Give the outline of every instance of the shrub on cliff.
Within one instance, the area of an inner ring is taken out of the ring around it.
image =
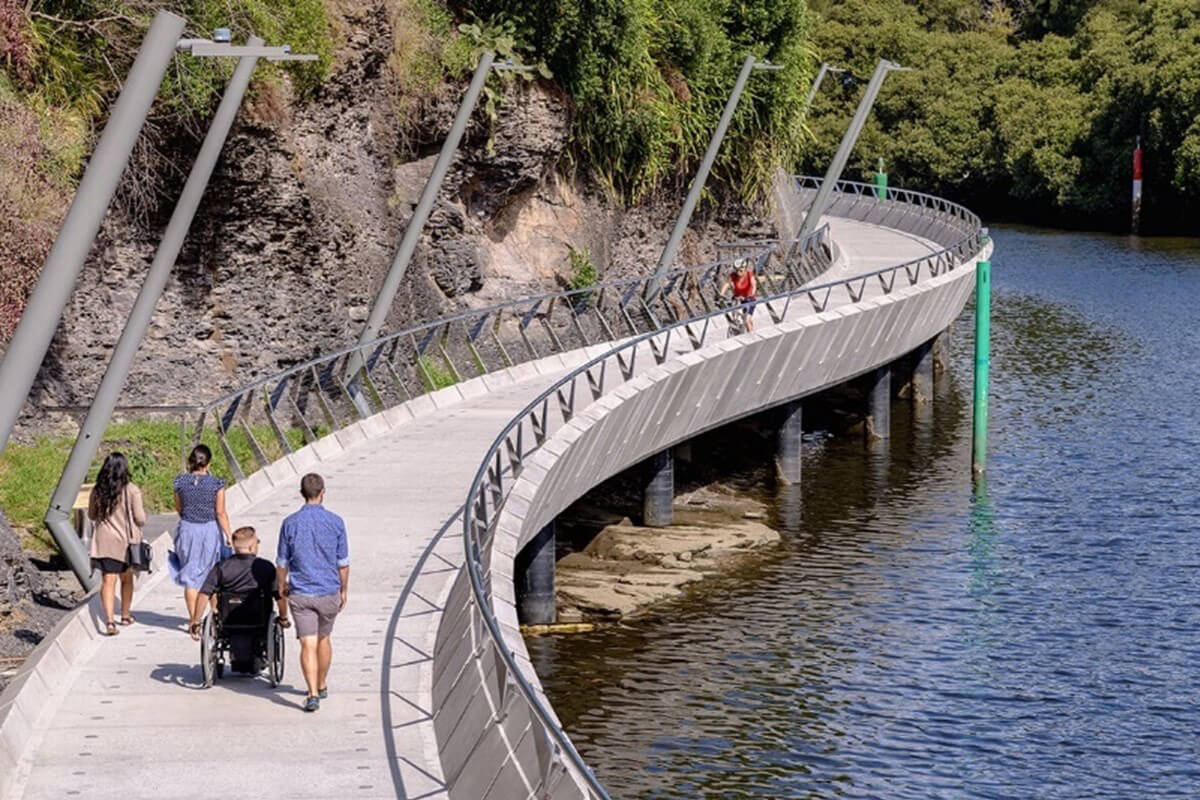
[[[805,3],[794,0],[670,0],[478,0],[465,4],[482,17],[511,25],[520,43],[546,62],[558,83],[572,96],[578,114],[573,135],[573,155],[576,166],[603,179],[625,197],[638,200],[666,183],[685,184],[695,170],[747,54],[783,65],[783,71],[752,76],[714,170],[715,180],[736,187],[748,196],[764,195],[775,167],[794,164],[803,148],[802,111],[812,70],[811,52],[806,47],[808,20]]]
[[[86,124],[78,115],[43,104],[29,104],[15,93],[6,79],[0,74],[0,270],[0,342],[7,340],[18,322],[25,300],[32,288],[54,237],[56,222],[64,214],[70,199],[75,167],[82,156],[86,139]]]
[[[329,70],[333,45],[322,0],[247,0],[234,4],[213,0],[135,0],[131,3],[112,0],[32,0],[26,17],[33,54],[28,76],[16,84],[31,100],[79,114],[90,123],[99,122],[126,74],[150,22],[160,8],[172,11],[189,20],[185,35],[206,39],[216,27],[231,27],[236,39],[254,33],[271,43],[291,43],[295,52],[316,53],[319,61],[281,66],[265,62],[255,71],[258,83],[283,80],[285,75],[300,96],[312,93]],[[231,59],[180,57],[172,62],[137,148],[119,199],[136,217],[150,213],[163,193],[163,184],[177,180],[162,152],[181,134],[198,138],[235,64]]]
[[[187,35],[205,37],[216,27],[231,27],[241,37],[253,31],[270,42],[290,43],[297,52],[318,53],[319,61],[282,67],[263,63],[256,74],[260,85],[289,79],[300,96],[313,92],[330,68],[332,40],[322,0],[247,0],[234,4],[211,0],[172,0],[168,2],[97,0],[0,0],[0,189],[0,343],[10,337],[68,205],[86,152],[109,104],[114,99],[154,13],[162,6],[189,19]],[[169,69],[118,195],[118,204],[134,218],[147,219],[179,176],[169,155],[183,138],[198,137],[234,65],[227,59],[200,59],[180,56]]]

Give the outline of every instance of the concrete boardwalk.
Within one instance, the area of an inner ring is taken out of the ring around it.
[[[160,577],[143,593],[134,609],[139,621],[114,638],[96,640],[38,719],[30,755],[19,767],[15,796],[33,800],[74,796],[101,798],[285,797],[290,798],[429,798],[445,796],[430,710],[431,655],[444,601],[463,558],[459,509],[482,456],[503,425],[561,373],[556,369],[406,422],[318,466],[327,481],[327,506],[345,517],[349,531],[352,567],[349,603],[336,625],[329,697],[315,715],[300,712],[304,690],[293,636],[289,636],[285,680],[273,691],[264,678],[227,677],[208,690],[200,688],[199,645],[185,634],[182,591]],[[934,252],[936,246],[898,231],[835,218],[833,234],[847,260],[829,278],[862,273]],[[233,525],[254,524],[263,540],[262,555],[273,559],[280,520],[301,504],[297,486],[284,485],[232,518]],[[813,313],[807,301],[792,304],[791,318]],[[831,296],[830,308],[846,302],[844,289]],[[770,323],[762,310],[755,317],[761,327]]]

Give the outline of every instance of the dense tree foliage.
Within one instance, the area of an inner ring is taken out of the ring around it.
[[[1184,209],[1200,197],[1200,0],[1099,0],[1075,3],[1045,0],[1005,5],[971,0],[852,0],[819,5],[816,48],[823,59],[852,68],[855,76],[868,77],[877,58],[890,58],[914,69],[889,77],[856,153],[855,172],[866,173],[881,156],[900,183],[966,198],[983,207],[1027,219],[1117,222],[1128,218],[1132,144],[1140,134],[1146,154],[1146,192],[1149,222],[1177,228],[1191,223]],[[804,166],[818,170],[829,158],[863,89],[860,80],[825,87],[809,121],[817,140]]]

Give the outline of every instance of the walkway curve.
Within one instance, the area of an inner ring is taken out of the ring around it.
[[[95,638],[78,649],[65,676],[29,714],[28,746],[12,774],[9,795],[15,798],[108,797],[190,798],[203,793],[242,797],[248,781],[263,780],[270,793],[293,798],[362,797],[438,797],[447,794],[435,724],[433,651],[444,607],[462,564],[461,540],[443,533],[454,529],[472,474],[494,436],[527,402],[572,368],[609,349],[599,344],[475,378],[374,415],[279,460],[236,486],[229,503],[234,522],[258,527],[266,554],[272,553],[279,521],[298,504],[297,476],[313,468],[327,475],[329,506],[345,515],[351,535],[351,601],[338,626],[330,697],[318,714],[301,714],[295,653],[290,653],[283,685],[272,692],[262,680],[229,679],[208,690],[199,689],[198,647],[183,633],[182,597],[160,574],[139,591],[138,624],[112,640]],[[833,219],[838,242],[874,241],[889,262],[926,254],[935,248],[867,223]]]
[[[904,356],[948,326],[961,311],[974,286],[974,259],[907,286],[855,279],[847,304],[789,315],[785,304],[782,323],[732,340],[698,341],[691,330],[704,320],[683,324],[694,349],[679,353],[644,374],[608,380],[634,358],[635,349],[665,348],[671,329],[630,342],[566,376],[532,402],[503,431],[485,457],[465,504],[464,539],[468,561],[447,602],[434,656],[435,682],[434,702],[443,767],[455,798],[555,797],[608,799],[608,794],[576,752],[545,697],[519,631],[513,582],[516,554],[573,501],[604,480],[702,432],[845,381]],[[982,241],[976,258],[986,258],[992,246]],[[521,445],[536,437],[535,447]]]

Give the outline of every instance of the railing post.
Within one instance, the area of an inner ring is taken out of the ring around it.
[[[144,282],[116,345],[46,512],[45,522],[56,542],[66,556],[68,549],[82,548],[69,520],[69,511],[96,453],[139,346],[150,323],[156,304],[164,289],[237,113],[257,60],[257,55],[240,58],[187,179]],[[92,583],[90,563],[78,553],[67,557],[80,582],[88,589]],[[256,47],[265,43],[259,37],[249,37],[246,45]]]
[[[185,19],[161,9],[156,15],[141,46],[86,169],[74,199],[44,265],[41,275],[0,364],[0,450],[2,453],[29,394],[70,295],[101,224],[185,26]]]

